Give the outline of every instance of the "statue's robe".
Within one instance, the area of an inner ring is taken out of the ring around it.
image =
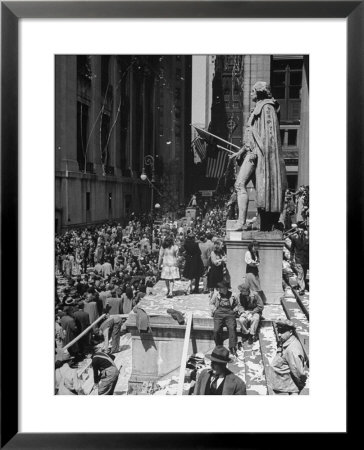
[[[258,101],[248,120],[247,134],[245,141],[257,156],[255,176],[256,198],[256,205],[259,210],[274,213],[281,213],[283,209],[285,192],[287,188],[287,180],[285,166],[281,146],[279,122],[277,114],[279,111],[279,104],[273,99],[267,99]]]

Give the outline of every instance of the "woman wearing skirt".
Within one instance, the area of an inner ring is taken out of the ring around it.
[[[258,267],[260,263],[259,255],[258,250],[258,244],[256,241],[252,241],[248,246],[248,250],[245,254],[246,272],[246,281],[251,291],[256,291],[261,298],[264,304],[266,304],[266,298],[264,293],[261,288],[260,280],[259,275],[259,271]]]
[[[162,269],[161,275],[161,279],[165,280],[167,288],[167,298],[172,298],[173,296],[174,281],[180,278],[179,271],[177,264],[178,248],[174,243],[172,236],[167,236],[164,241],[160,249],[158,266]]]
[[[226,264],[226,257],[225,253],[223,249],[223,243],[219,240],[214,241],[214,247],[211,253],[210,258],[210,266],[207,278],[207,286],[210,292],[217,288],[219,282],[223,281],[224,277],[224,272]]]
[[[190,292],[199,293],[199,281],[202,276],[204,272],[204,269],[201,257],[201,251],[199,246],[195,239],[195,235],[191,232],[186,238],[184,245],[185,266],[183,272],[183,277],[187,278],[189,282],[186,292],[187,296]],[[193,280],[195,280],[193,292],[192,287]]]

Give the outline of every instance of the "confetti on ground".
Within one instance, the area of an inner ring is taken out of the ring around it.
[[[268,395],[264,364],[270,364],[276,354],[277,344],[273,327],[270,321],[288,317],[296,324],[298,333],[308,344],[309,328],[309,322],[299,306],[295,298],[285,297],[281,305],[271,304],[265,305],[263,313],[264,320],[259,331],[260,339],[251,345],[244,343],[243,347],[238,352],[238,357],[233,362],[228,364],[228,368],[246,383],[248,395]],[[166,299],[167,289],[164,281],[160,280],[153,288],[152,292],[144,297],[140,304],[148,314],[168,316],[167,309],[172,308],[184,313],[191,311],[195,317],[211,319],[209,303],[209,295],[202,293],[202,281],[200,285],[200,293],[185,295],[189,282],[180,279],[175,283],[174,290],[175,296],[171,299]],[[121,352],[115,354],[115,362],[120,371],[114,395],[128,395],[128,385],[132,370],[132,337],[129,333],[121,337],[120,342]],[[168,379],[161,380],[155,383],[143,383],[143,393],[151,395],[177,395],[178,377],[174,376]],[[94,387],[93,372],[90,366],[91,360],[88,356],[78,364],[78,373],[83,382],[84,390],[86,395],[97,395],[97,391]],[[58,275],[57,293],[61,299],[64,295],[64,291],[68,286],[68,280]],[[192,383],[185,383],[183,390],[184,395],[188,394]],[[309,303],[309,295],[300,298],[308,309]],[[307,396],[309,388],[309,379],[302,394]],[[209,360],[205,359],[207,369],[209,366]]]

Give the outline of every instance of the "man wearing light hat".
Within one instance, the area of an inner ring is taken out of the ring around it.
[[[295,326],[293,322],[287,319],[280,319],[276,321],[279,340],[279,345],[277,349],[277,353],[268,369],[268,381],[272,388],[275,394],[292,395],[298,395],[305,385],[307,378],[305,367],[306,360],[303,349],[299,341],[295,335]]]
[[[193,394],[194,395],[246,395],[246,387],[244,381],[234,374],[226,367],[228,362],[231,362],[228,349],[223,346],[216,346],[211,354],[205,355],[211,362],[211,369],[207,369],[203,370],[197,379]]]

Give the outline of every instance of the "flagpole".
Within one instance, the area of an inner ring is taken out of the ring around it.
[[[232,146],[240,150],[240,147],[225,140],[213,134],[194,125],[190,124],[190,126],[192,126],[196,129],[208,134],[215,138],[216,138],[227,144]]]
[[[217,145],[217,147],[226,151],[232,154],[236,154],[237,153],[231,150],[227,149],[226,148],[219,145]]]

